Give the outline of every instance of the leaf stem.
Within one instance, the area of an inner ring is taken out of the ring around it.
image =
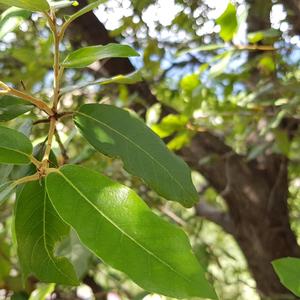
[[[1,81],[0,82],[0,88],[3,90],[0,90],[0,93],[3,94],[8,93],[9,89],[9,86],[8,86],[4,83]]]
[[[53,20],[54,26],[53,30],[54,44],[54,63],[53,67],[54,73],[54,85],[53,106],[53,111],[57,112],[57,108],[60,96],[60,84],[61,78],[63,74],[63,69],[60,65],[60,55],[59,48],[60,42],[59,33],[57,29],[56,20],[55,14],[53,12]]]
[[[54,114],[50,107],[43,101],[32,96],[21,91],[17,90],[13,88],[9,88],[9,90],[7,90],[7,94],[9,94],[20,98],[26,101],[31,103],[43,111],[50,116],[51,116]]]
[[[0,88],[3,90],[0,90],[0,94],[9,94],[20,98],[34,105],[43,111],[50,116],[53,115],[53,111],[51,109],[45,102],[30,95],[16,89],[10,87],[1,81],[0,82]]]
[[[55,117],[51,117],[50,121],[50,125],[48,134],[47,143],[43,159],[43,166],[46,168],[50,167],[49,166],[49,158],[51,150],[53,139],[55,133],[56,127],[56,119]]]
[[[58,106],[60,98],[60,88],[61,80],[63,73],[64,69],[60,65],[60,54],[59,50],[60,40],[60,35],[58,31],[58,25],[57,27],[55,12],[51,11],[51,16],[47,13],[46,16],[48,20],[49,26],[53,34],[54,42],[54,60],[53,69],[54,73],[53,88],[53,99],[52,110],[54,113],[54,115],[50,117],[50,125],[48,134],[47,143],[43,159],[43,168],[49,168],[49,157],[51,150],[53,140],[56,130],[57,114]]]
[[[31,162],[38,168],[42,167],[41,166],[41,162],[37,160],[34,156],[31,155],[30,158]]]
[[[39,173],[35,173],[34,175],[27,176],[17,180],[12,183],[12,187],[15,187],[21,184],[29,182],[38,180],[40,177]]]

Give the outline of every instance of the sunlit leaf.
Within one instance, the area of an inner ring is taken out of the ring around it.
[[[4,39],[3,38],[6,34],[11,32],[21,24],[23,20],[28,18],[32,14],[26,10],[15,7],[11,7],[2,13],[0,17],[0,39]]]
[[[78,166],[66,165],[59,170],[48,175],[46,181],[48,195],[57,211],[64,220],[74,228],[82,242],[94,253],[106,263],[125,273],[139,285],[146,290],[178,298],[201,297],[205,298],[216,299],[216,295],[206,279],[203,271],[192,251],[187,237],[181,229],[165,221],[153,213],[134,191],[94,171]],[[56,193],[59,185],[60,192]]]
[[[137,83],[143,80],[142,76],[140,71],[135,71],[135,72],[125,75],[119,75],[109,78],[101,78],[94,81],[84,83],[71,86],[64,88],[61,90],[61,94],[69,93],[70,92],[84,88],[89,86],[96,85],[118,84],[127,84],[125,85],[133,84]]]
[[[48,298],[54,290],[55,288],[55,284],[53,283],[49,284],[39,284],[37,288],[31,294],[29,300],[44,300],[48,299]]]
[[[13,6],[21,8],[32,11],[46,11],[50,8],[48,3],[47,0],[0,0],[0,3],[3,4],[10,6]]]
[[[81,68],[86,67],[96,61],[109,58],[120,58],[125,57],[140,56],[134,49],[127,45],[115,44],[109,44],[107,45],[93,46],[82,48],[73,52],[67,56],[62,65],[63,67],[68,68]]]
[[[230,1],[226,9],[222,14],[221,16],[217,18],[216,22],[221,28],[220,35],[223,40],[227,42],[228,41],[232,40],[232,39],[237,31],[238,27],[238,22],[236,12],[236,8]]]
[[[77,1],[67,0],[63,0],[61,1],[48,1],[51,8],[58,9],[59,9],[72,6],[77,6],[78,4],[78,2]]]
[[[282,284],[290,290],[296,295],[300,297],[300,259],[298,258],[286,257],[288,258],[284,258],[278,259],[272,262],[272,264],[276,272],[279,277]]]
[[[247,37],[250,43],[256,43],[266,39],[275,39],[279,37],[280,35],[280,31],[272,28],[270,29],[261,31],[253,32],[248,34]]]
[[[220,56],[220,60],[211,67],[210,72],[210,76],[212,77],[216,77],[220,75],[224,72],[228,65],[230,61],[233,54],[233,52],[229,51],[227,52],[226,52],[221,55]]]
[[[183,115],[179,115],[169,114],[168,116],[164,117],[160,123],[152,126],[152,130],[158,135],[162,138],[169,136],[175,132],[179,130],[184,128],[188,121],[187,117]]]
[[[72,15],[67,19],[67,23],[69,24],[79,17],[98,7],[101,4],[106,2],[108,0],[99,0],[95,1],[86,6]],[[74,1],[72,2],[76,2],[78,1]]]

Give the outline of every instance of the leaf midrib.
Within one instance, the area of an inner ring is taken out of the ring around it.
[[[71,282],[73,282],[72,278],[66,273],[58,267],[49,250],[48,247],[46,239],[46,207],[47,195],[46,188],[44,192],[43,207],[43,242],[46,253],[52,263],[59,273],[60,273]]]
[[[134,243],[141,248],[151,256],[155,258],[158,262],[162,264],[168,268],[178,276],[182,278],[186,281],[190,283],[192,281],[181,274],[179,272],[166,262],[158,257],[157,255],[149,250],[125,231],[118,225],[108,216],[104,213],[95,205],[89,200],[87,196],[82,193],[72,182],[71,180],[60,171],[56,173],[60,174],[67,183],[84,199],[86,200],[89,205],[93,208],[101,215],[118,230],[125,236]]]
[[[129,138],[124,135],[123,134],[107,124],[100,121],[84,113],[77,111],[76,113],[83,115],[85,117],[89,118],[113,131],[132,144],[142,151],[144,153],[153,161],[163,169],[164,169],[171,179],[177,183],[177,184],[183,191],[191,196],[193,196],[190,192],[190,191],[185,189],[181,183],[174,177],[172,175],[167,168],[163,165],[149,153],[133,141]]]
[[[30,154],[24,152],[16,149],[14,148],[4,146],[0,145],[0,150],[1,148],[4,149],[9,150],[13,152],[18,152],[16,153],[21,154],[25,156],[30,159]]]

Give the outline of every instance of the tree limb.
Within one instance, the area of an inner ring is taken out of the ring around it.
[[[225,231],[230,234],[234,235],[234,225],[228,213],[217,208],[213,206],[202,200],[195,206],[195,211],[197,216],[204,218],[218,225]]]

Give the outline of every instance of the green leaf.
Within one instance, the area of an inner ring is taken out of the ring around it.
[[[143,80],[142,76],[140,71],[136,71],[126,75],[119,75],[109,78],[104,78],[100,80],[95,82],[96,83],[103,85],[115,83],[113,84],[134,84]]]
[[[162,138],[168,137],[177,131],[184,128],[185,126],[188,122],[188,117],[181,115],[170,114],[165,117],[162,120],[159,124],[155,124],[152,126],[152,130],[159,136]]]
[[[21,8],[32,11],[46,11],[50,8],[48,3],[47,0],[0,0],[0,3],[3,4],[10,6],[13,6]]]
[[[134,49],[127,45],[116,44],[112,44],[96,46],[85,47],[75,51],[68,55],[62,64],[63,67],[68,68],[81,68],[86,67],[96,61],[104,59],[113,58],[120,58],[125,57],[140,56]]]
[[[30,161],[30,156],[32,153],[32,145],[29,139],[23,134],[15,130],[6,127],[0,126],[0,163],[11,164],[28,164]]]
[[[277,30],[272,28],[266,30],[254,32],[248,34],[247,37],[250,43],[256,43],[263,40],[268,39],[278,39],[276,38],[280,37],[280,30]]]
[[[300,297],[300,259],[298,258],[286,257],[288,258],[284,258],[278,259],[272,262],[272,264],[276,272],[279,277],[282,284],[290,290],[296,295]]]
[[[28,102],[26,102],[18,98],[10,96],[2,96],[4,97],[0,97],[0,122],[12,120],[18,116],[23,114],[31,110],[33,107],[32,105],[28,105]]]
[[[110,105],[94,104],[88,104],[82,106],[78,112],[76,112],[74,119],[83,136],[99,151],[112,157],[120,157],[123,161],[125,169],[130,173],[141,178],[152,188],[164,197],[170,200],[178,201],[187,207],[191,207],[198,199],[198,195],[192,182],[190,169],[187,166],[181,159],[170,152],[160,138],[137,117],[124,110]]]
[[[192,137],[192,135],[190,131],[185,130],[177,133],[174,139],[171,140],[167,145],[170,150],[177,151],[181,149],[189,143]]]
[[[72,6],[77,6],[78,4],[78,2],[76,1],[67,0],[63,0],[61,1],[48,1],[51,8],[58,9],[59,9]]]
[[[180,56],[191,53],[195,53],[207,51],[212,51],[224,48],[226,47],[226,44],[211,44],[209,45],[204,45],[193,49],[189,49],[181,51],[177,53],[177,56]]]
[[[210,72],[210,77],[214,78],[220,75],[224,72],[228,65],[230,61],[233,54],[232,50],[227,52],[225,52],[218,57],[221,58],[218,62],[211,67]]]
[[[64,221],[74,228],[82,242],[93,252],[106,263],[125,273],[139,285],[146,290],[178,298],[200,297],[216,299],[215,293],[205,278],[204,272],[193,254],[187,237],[183,231],[174,225],[170,224],[154,214],[136,193],[128,188],[94,171],[79,166],[69,165],[63,167],[59,170],[48,175],[46,179],[46,184],[48,195],[57,211]],[[59,193],[56,192],[59,186]]]
[[[91,82],[87,82],[64,88],[61,91],[61,95],[80,89],[90,86],[94,85],[121,84],[127,84],[125,85],[133,84],[137,83],[143,80],[142,76],[140,71],[135,71],[135,72],[125,75],[119,75],[109,78],[101,78]]]
[[[0,39],[2,39],[7,33],[11,32],[20,25],[23,20],[29,18],[29,17],[31,13],[26,10],[21,9],[16,7],[11,7],[2,13],[0,17]]]
[[[226,9],[219,18],[217,18],[216,22],[221,28],[220,35],[223,40],[227,42],[228,41],[232,40],[232,39],[237,31],[238,27],[238,22],[236,12],[236,8],[230,1]]]
[[[201,82],[200,83],[199,75],[197,74],[187,74],[181,79],[180,84],[181,89],[182,89],[186,92],[190,92],[190,93],[199,86]]]
[[[53,282],[68,285],[74,285],[78,284],[76,274],[72,265],[66,258],[60,257],[55,257],[53,253],[55,248],[56,243],[69,233],[69,226],[62,221],[56,212],[48,198],[43,183],[36,181],[25,184],[22,189],[17,200],[15,212],[15,231],[18,250],[18,254],[24,277],[26,277],[31,274],[35,275],[40,281],[51,283]]]
[[[106,2],[108,0],[97,0],[99,1],[95,1],[92,3],[83,8],[72,15],[67,19],[67,23],[69,24],[79,17],[98,7],[101,4]]]
[[[29,300],[44,300],[49,299],[48,296],[50,296],[52,292],[53,292],[55,288],[55,284],[53,283],[49,284],[38,284],[37,290],[36,288],[31,294]]]

